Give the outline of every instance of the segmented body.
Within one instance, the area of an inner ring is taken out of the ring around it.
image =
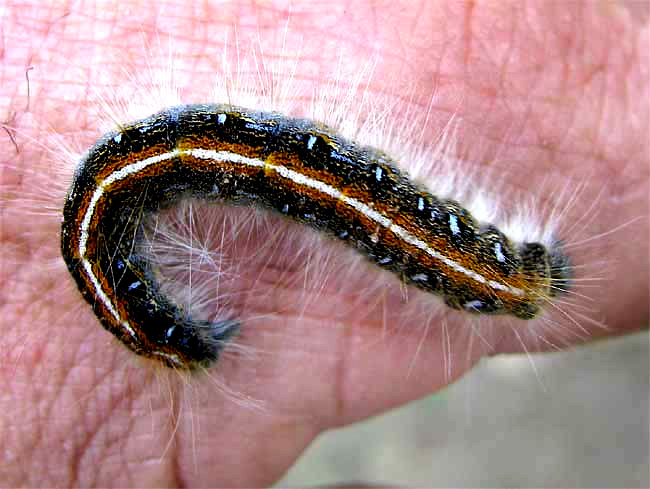
[[[161,293],[149,263],[133,252],[143,217],[186,197],[222,200],[229,203],[261,206],[317,229],[348,243],[378,266],[398,274],[399,279],[443,297],[449,306],[475,313],[506,313],[527,320],[537,315],[543,302],[567,286],[570,267],[558,244],[550,249],[538,243],[513,243],[493,225],[478,222],[459,203],[438,198],[411,180],[385,153],[347,141],[328,128],[309,121],[221,105],[189,105],[170,108],[105,136],[92,147],[79,165],[65,205],[62,232],[62,254],[81,291],[105,327],[137,353],[162,360],[170,366],[188,368],[211,365],[239,324],[235,319],[213,322],[193,318]]]

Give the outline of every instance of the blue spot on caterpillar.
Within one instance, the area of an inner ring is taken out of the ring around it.
[[[361,147],[310,121],[219,105],[187,105],[168,109],[103,136],[87,153],[77,168],[65,205],[61,239],[62,255],[80,290],[104,326],[137,354],[160,360],[168,366],[191,369],[213,365],[227,340],[238,330],[238,320],[211,322],[194,318],[161,293],[150,264],[134,252],[134,241],[143,238],[140,226],[144,214],[155,212],[187,197],[223,200],[235,204],[255,204],[314,227],[350,244],[378,266],[396,273],[403,281],[442,296],[450,307],[476,313],[503,313],[527,320],[539,314],[542,304],[569,286],[571,267],[558,242],[548,248],[538,243],[513,243],[493,225],[479,223],[456,202],[435,197],[408,178],[385,154],[371,148]]]

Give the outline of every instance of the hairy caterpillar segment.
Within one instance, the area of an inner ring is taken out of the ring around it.
[[[169,366],[185,368],[208,366],[216,360],[224,344],[238,329],[238,320],[229,318],[215,322],[196,319],[161,294],[151,266],[133,251],[142,236],[142,217],[187,197],[223,200],[235,204],[255,204],[272,210],[346,241],[380,267],[398,274],[403,281],[442,296],[450,307],[477,313],[507,313],[526,320],[538,315],[541,303],[567,287],[571,268],[559,245],[549,249],[538,243],[514,244],[494,226],[479,223],[455,201],[439,199],[414,183],[384,153],[346,141],[326,127],[304,120],[287,118],[279,114],[256,112],[224,105],[189,105],[171,108],[104,136],[88,153],[79,165],[65,205],[62,232],[62,254],[82,293],[104,325],[136,353],[161,360]]]

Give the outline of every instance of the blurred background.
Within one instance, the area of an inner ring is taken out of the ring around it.
[[[650,392],[649,335],[646,331],[626,337],[599,341],[569,351],[534,355],[534,369],[526,355],[506,355],[486,359],[468,375],[442,392],[358,424],[326,433],[316,440],[278,486],[306,486],[352,482],[437,487],[649,487],[649,398]]]

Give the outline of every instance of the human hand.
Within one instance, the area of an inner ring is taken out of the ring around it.
[[[61,195],[49,193],[68,185],[73,165],[66,175],[53,169],[51,153],[38,144],[54,132],[87,148],[97,137],[93,90],[124,82],[123,63],[141,69],[167,61],[164,54],[154,57],[141,46],[142,34],[153,42],[169,34],[180,53],[180,75],[194,80],[185,91],[189,100],[219,70],[221,42],[214,42],[214,34],[236,25],[239,39],[261,38],[267,60],[278,54],[288,12],[273,7],[229,4],[189,11],[184,3],[138,3],[100,8],[89,3],[46,10],[37,4],[10,3],[3,20],[2,116],[9,133],[3,133],[2,180],[3,209],[2,344],[2,478],[10,485],[179,485],[262,486],[277,480],[316,435],[326,429],[351,423],[441,388],[464,373],[484,354],[541,349],[546,342],[563,346],[597,336],[621,333],[647,323],[648,251],[644,237],[648,236],[648,110],[634,105],[648,96],[648,30],[614,8],[588,4],[573,8],[552,6],[420,5],[417,13],[406,3],[328,4],[327,12],[294,4],[289,27],[290,42],[302,38],[301,60],[296,73],[316,90],[325,90],[320,74],[336,63],[341,47],[350,66],[360,65],[378,49],[382,56],[369,83],[369,97],[389,97],[396,106],[423,111],[435,91],[431,124],[425,129],[433,140],[454,113],[462,119],[459,141],[479,146],[480,160],[519,168],[506,174],[509,187],[532,190],[546,182],[583,188],[565,215],[578,258],[591,247],[607,259],[599,289],[577,281],[575,289],[593,299],[589,310],[567,308],[567,317],[558,328],[544,324],[533,330],[493,330],[485,346],[455,314],[424,327],[406,321],[399,286],[374,302],[365,294],[349,295],[331,286],[302,284],[297,268],[278,274],[277,265],[245,272],[273,286],[259,301],[249,297],[245,303],[264,319],[263,328],[241,332],[243,345],[263,352],[253,360],[225,357],[209,375],[183,377],[139,363],[103,330],[74,287],[58,254]],[[222,393],[215,380],[264,403],[262,411]],[[25,68],[31,64],[29,110],[25,112]],[[367,290],[368,284],[353,282],[346,290]]]

